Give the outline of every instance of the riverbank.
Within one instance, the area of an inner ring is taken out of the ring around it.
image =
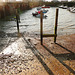
[[[18,10],[20,13],[29,9],[40,6],[44,5],[52,7],[57,7],[61,5],[68,6],[69,7],[73,7],[75,4],[75,2],[64,2],[66,1],[60,2],[50,2],[36,1],[29,1],[23,2],[19,1],[21,2],[0,2],[0,19],[7,19],[9,15],[10,16],[16,15],[15,14],[15,9],[19,9]]]
[[[0,19],[2,20],[3,19],[8,20],[8,17],[11,18],[11,16],[15,15],[15,11],[17,8],[18,12],[18,13],[22,13],[22,12],[33,8],[39,6],[39,2],[34,2],[29,1],[25,2],[0,2]]]
[[[57,42],[55,45],[53,42],[53,38],[44,38],[44,44],[42,45],[40,45],[40,36],[38,35],[32,35],[24,33],[22,37],[18,39],[10,45],[0,53],[0,74],[7,75],[32,75],[30,74],[35,75],[42,75],[40,74],[47,75],[59,75],[57,74],[62,75],[67,75],[71,74],[69,75],[74,75],[75,73],[75,34],[68,35],[58,36],[57,38]]]

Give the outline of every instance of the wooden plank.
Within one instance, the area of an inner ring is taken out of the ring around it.
[[[56,37],[58,35],[54,34],[43,34],[43,37]]]
[[[57,35],[57,30],[58,18],[58,9],[56,9],[56,14],[55,21],[55,25],[54,34]],[[54,38],[54,43],[56,43],[56,35]]]
[[[43,33],[43,12],[41,10],[40,19],[40,34],[41,42],[41,46],[43,43],[43,35],[42,37]]]
[[[16,17],[17,27],[18,35],[20,38],[20,34],[19,25],[19,16],[17,8],[16,11]]]

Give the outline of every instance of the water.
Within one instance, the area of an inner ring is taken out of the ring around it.
[[[58,35],[72,34],[75,33],[75,13],[71,13],[65,9],[59,9],[59,13],[58,26]],[[41,33],[40,32],[40,19],[32,16],[32,12],[38,11],[35,9],[37,8],[34,8],[25,12],[20,15],[21,23],[19,24],[20,26],[20,30],[21,34],[23,32],[28,32],[34,34],[32,33],[37,34]],[[43,19],[43,25],[44,23],[43,27],[45,27],[43,29],[44,33],[50,33],[50,34],[54,33],[54,28],[55,20],[55,16],[56,8],[52,8],[52,7],[47,10],[49,10],[48,13],[45,14],[48,16],[46,19]],[[0,21],[0,31],[2,31],[6,33],[13,33],[17,32],[17,27],[15,26],[17,26],[15,21]]]

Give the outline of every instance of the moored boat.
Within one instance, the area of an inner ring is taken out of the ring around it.
[[[47,13],[49,11],[47,10],[41,10],[37,12],[40,14],[40,11],[43,11],[43,13]]]
[[[71,9],[70,8],[70,12],[75,13],[75,7]]]
[[[59,8],[66,9],[69,7],[62,5],[60,6],[59,7]]]
[[[49,11],[47,10],[43,10],[42,9],[43,13],[47,13]]]
[[[63,8],[65,6],[62,5],[60,6],[59,7],[59,8]]]
[[[34,17],[39,18],[40,18],[40,14],[39,14]],[[43,15],[43,18],[47,18],[47,15]]]
[[[42,6],[42,8],[50,8],[50,6]]]
[[[42,8],[41,7],[37,7],[37,10],[41,10]]]
[[[67,9],[68,7],[67,6],[63,6],[63,9]]]
[[[41,10],[39,11],[38,11],[34,13],[31,14],[34,16],[35,16],[39,14],[40,14]],[[48,10],[42,10],[44,15],[46,12],[47,14]]]
[[[38,18],[40,18],[40,12],[42,11],[43,12],[43,18],[46,18],[47,16],[48,15],[44,15],[44,14],[48,12],[49,11],[44,9],[46,8],[41,8],[46,6],[44,5],[45,6],[39,7],[36,9],[39,10],[34,13],[32,13],[32,15]],[[48,7],[49,9],[49,6]]]
[[[50,8],[50,6],[46,6],[44,5],[40,7],[37,7],[37,10],[41,10],[43,8]]]
[[[36,12],[31,14],[34,16],[38,15],[38,12]]]
[[[72,13],[75,13],[75,7],[69,7],[70,8],[66,9]]]

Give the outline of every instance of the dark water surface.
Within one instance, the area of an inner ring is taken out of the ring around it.
[[[75,13],[71,13],[68,11],[66,10],[68,9],[59,9],[59,13],[58,28],[58,35],[66,34],[70,34],[75,33]],[[39,34],[40,32],[40,19],[32,16],[32,12],[38,11],[35,9],[37,8],[34,8],[25,12],[20,15],[21,21],[20,25],[19,23],[20,27],[20,32],[25,32],[26,31],[27,32],[33,33],[37,34],[35,33]],[[55,20],[55,16],[56,8],[52,8],[52,7],[46,10],[50,10],[45,14],[48,16],[46,19],[43,19],[44,24],[43,22],[44,26],[43,25],[44,29],[43,27],[44,30],[44,33],[54,33],[54,28]],[[15,21],[0,21],[0,31],[2,31],[6,33],[13,33],[17,32],[17,27],[15,26],[17,26]]]

